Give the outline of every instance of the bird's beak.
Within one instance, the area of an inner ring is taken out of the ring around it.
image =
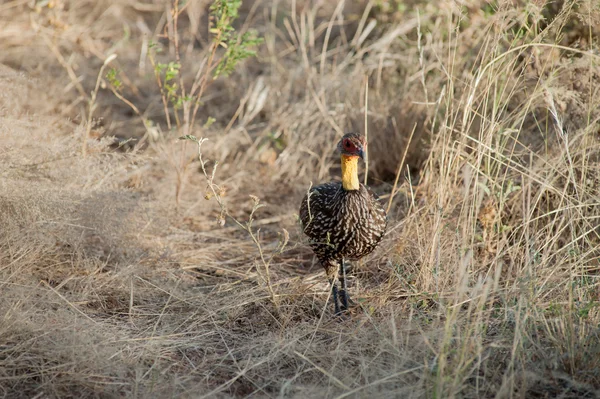
[[[360,158],[364,160],[364,152],[363,148],[360,148],[358,154]]]

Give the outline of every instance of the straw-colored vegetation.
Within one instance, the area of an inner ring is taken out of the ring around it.
[[[244,1],[238,12],[210,8],[212,0],[189,0],[175,5],[166,0],[11,0],[0,2],[0,327],[0,397],[206,397],[593,398],[600,393],[600,83],[600,8],[596,0],[537,2],[330,0]],[[354,266],[351,292],[358,305],[349,319],[332,318],[327,282],[297,224],[298,204],[308,187],[339,175],[335,143],[344,131],[368,132],[369,184],[390,204],[388,233],[375,253]],[[197,145],[182,135],[203,138],[200,164]]]

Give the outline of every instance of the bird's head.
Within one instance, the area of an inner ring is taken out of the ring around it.
[[[343,155],[350,157],[356,156],[362,158],[364,157],[364,151],[367,145],[365,138],[361,135],[357,133],[346,133],[342,138],[338,144],[337,148],[341,153]]]

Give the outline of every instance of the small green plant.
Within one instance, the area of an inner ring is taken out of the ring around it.
[[[252,31],[241,34],[237,32],[233,26],[234,21],[239,17],[239,10],[242,0],[214,0],[209,10],[210,32],[213,36],[207,52],[194,74],[195,78],[190,85],[185,83],[182,74],[182,65],[180,51],[180,44],[181,40],[178,28],[178,21],[182,11],[179,1],[175,0],[171,3],[171,16],[167,32],[170,32],[168,37],[174,49],[175,59],[165,63],[158,62],[156,58],[161,49],[155,42],[149,46],[149,58],[154,70],[155,79],[159,88],[168,129],[176,128],[185,136],[191,135],[196,119],[199,108],[203,105],[202,97],[210,83],[220,76],[227,76],[233,71],[239,62],[256,54],[252,48],[260,44],[262,39],[258,38],[256,32]],[[175,164],[177,175],[176,192],[175,199],[179,205],[188,166],[193,160],[182,155],[179,162]],[[215,121],[209,119],[204,126],[208,129]],[[172,123],[172,114],[175,120],[175,127]],[[185,153],[186,145],[180,150]],[[224,48],[225,52],[219,52],[220,48]]]
[[[168,36],[175,50],[175,59],[163,64],[157,61],[157,54],[162,52],[160,45],[155,42],[149,44],[149,58],[154,70],[154,75],[161,93],[162,101],[168,129],[172,130],[171,114],[175,119],[175,124],[178,129],[182,129],[184,135],[189,135],[195,123],[198,110],[203,104],[201,99],[205,91],[212,81],[221,76],[227,76],[232,73],[240,61],[256,55],[254,48],[262,42],[255,30],[242,33],[237,32],[233,26],[234,21],[238,19],[242,0],[215,0],[209,8],[211,25],[209,30],[212,35],[211,43],[204,60],[200,63],[191,86],[185,84],[182,75],[182,65],[180,53],[180,36],[177,28],[179,17],[182,11],[179,2],[173,1],[171,5],[172,20],[168,31],[173,33]],[[222,47],[225,52],[218,52]]]
[[[215,35],[215,40],[219,39],[217,45],[225,48],[226,52],[218,63],[214,73],[215,78],[221,75],[227,76],[234,71],[236,65],[241,61],[245,59],[256,55],[256,51],[250,49],[262,43],[262,38],[258,37],[256,31],[251,30],[241,35],[237,34],[232,26],[232,22],[238,18],[238,10],[242,3],[242,0],[216,0],[210,8],[211,15],[216,25],[209,31]]]
[[[122,86],[122,83],[118,77],[118,71],[116,68],[112,68],[107,72],[106,76],[106,80],[107,79],[111,87],[112,87],[116,90],[121,90]]]
[[[159,79],[162,74],[163,80],[164,90],[168,100],[175,105],[178,101],[177,92],[178,87],[175,79],[178,77],[181,66],[179,63],[173,62],[169,62],[168,64],[158,63],[155,68],[155,73]]]
[[[198,111],[203,104],[202,97],[210,83],[221,76],[227,76],[232,73],[239,62],[256,55],[255,47],[262,43],[262,39],[258,37],[257,32],[252,30],[242,33],[236,31],[232,24],[239,18],[239,10],[243,0],[214,0],[209,9],[210,32],[212,36],[212,40],[204,58],[198,65],[191,84],[186,84],[182,76],[182,64],[180,51],[181,39],[178,27],[179,17],[186,7],[177,0],[173,0],[170,5],[170,16],[165,32],[174,49],[174,59],[167,62],[158,62],[158,54],[163,52],[160,44],[156,41],[150,41],[148,45],[148,57],[153,68],[154,77],[160,92],[167,128],[170,132],[175,128],[186,136],[190,135],[195,124]],[[147,130],[153,124],[144,118],[138,109],[121,93],[122,83],[118,78],[119,72],[112,67],[105,76],[111,90],[117,98],[126,103],[142,120]],[[182,155],[179,162],[173,162],[177,175],[175,202],[179,205],[187,169],[192,160]],[[203,127],[207,130],[216,120],[209,117]],[[181,150],[185,154],[185,144]]]
[[[119,77],[119,71],[114,67],[109,69],[105,76],[105,77],[108,82],[108,87],[116,97],[129,106],[141,120],[143,125],[146,129],[147,132],[150,132],[152,126],[152,122],[146,119],[136,106],[130,101],[121,93],[123,84]],[[117,57],[111,58],[109,57],[105,63],[105,66]]]

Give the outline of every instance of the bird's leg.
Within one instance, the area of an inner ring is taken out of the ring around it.
[[[339,279],[337,275],[338,270],[337,269],[337,263],[331,260],[326,263],[324,263],[325,267],[326,274],[330,283],[331,287],[331,291],[332,297],[334,304],[334,309],[335,315],[339,315],[341,312],[339,302],[339,295],[338,288],[337,284]]]
[[[338,289],[336,279],[331,279],[330,281],[332,293],[332,296],[334,304],[334,314],[337,315],[341,314],[340,306],[339,302]]]
[[[348,310],[349,306],[349,297],[347,289],[346,268],[345,263],[343,257],[340,260],[340,270],[341,286],[341,290],[339,294],[341,302],[341,310],[344,311]]]

